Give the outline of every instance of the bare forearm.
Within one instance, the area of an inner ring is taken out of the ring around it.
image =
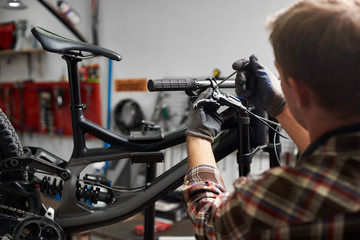
[[[310,143],[310,139],[308,131],[301,125],[296,120],[293,116],[289,109],[288,105],[276,118],[293,141],[297,146],[301,152],[304,152],[307,147]]]
[[[187,138],[188,163],[188,169],[198,165],[210,165],[216,167],[216,163],[212,150],[210,141],[200,138],[188,135]]]

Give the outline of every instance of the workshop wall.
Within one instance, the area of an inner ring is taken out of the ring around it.
[[[66,66],[64,60],[61,59],[60,55],[54,54],[43,54],[40,62],[38,62],[36,55],[32,56],[33,60],[33,75],[29,76],[26,56],[2,57],[0,59],[0,81],[10,81],[21,80],[31,78],[37,81],[59,81],[64,74],[66,74]],[[37,0],[27,0],[23,2],[29,7],[23,10],[10,10],[0,8],[0,23],[12,21],[27,20],[31,24],[35,26],[40,26],[63,36],[76,39],[74,35],[57,19],[43,6]],[[75,26],[85,37],[91,41],[91,4],[90,6],[91,1],[86,1],[72,0],[71,4],[81,17],[81,22]],[[55,5],[57,1],[48,1]]]
[[[149,1],[145,0],[130,1],[120,0],[99,1],[99,41],[100,45],[115,51],[123,56],[122,62],[112,62],[112,80],[119,79],[143,78],[150,79],[174,77],[211,77],[215,68],[220,69],[222,78],[232,73],[231,65],[235,60],[256,54],[262,62],[275,72],[273,53],[268,38],[268,33],[265,27],[265,21],[269,15],[292,2],[288,0],[257,0],[249,1],[227,0],[184,0],[180,1],[158,0]],[[28,70],[29,65],[25,56],[17,56],[10,58],[0,57],[0,82],[22,80],[30,78],[36,81],[59,81],[66,73],[65,63],[57,54],[42,54],[41,60],[33,55],[31,77]],[[27,0],[28,9],[19,11],[0,9],[0,22],[25,19],[36,25],[70,38],[77,39],[36,0]],[[145,119],[152,120],[159,93],[115,91],[113,89],[111,100],[112,110],[121,100],[129,98],[139,103],[144,112]],[[40,145],[46,143],[47,149],[54,152],[67,159],[71,153],[63,150],[72,148],[72,140],[68,138],[57,138],[42,135],[38,136],[31,136],[27,135],[22,138],[23,144]],[[91,1],[71,0],[71,4],[81,17],[81,21],[77,26],[80,32],[91,42]],[[187,105],[187,97],[182,94],[171,93],[165,98],[172,112],[176,113],[174,121],[175,129],[179,127]],[[100,81],[102,97],[102,119],[104,127],[106,122],[108,66],[108,59],[98,58],[95,60],[100,63]],[[112,129],[118,132],[112,118]],[[266,168],[265,164],[255,168]],[[61,149],[58,148],[61,140]]]
[[[289,4],[289,0],[275,0],[269,1],[263,0],[245,1],[229,0],[225,1],[213,0],[193,0],[174,1],[162,0],[148,1],[144,0],[132,1],[107,0],[100,3],[100,43],[111,48],[123,55],[123,61],[114,68],[114,75],[124,77],[149,77],[156,78],[176,76],[206,76],[211,75],[214,68],[219,68],[225,75],[230,73],[233,61],[250,55],[254,53],[258,55],[261,61],[273,69],[273,55],[268,39],[268,34],[265,28],[265,22],[268,16],[280,8]]]

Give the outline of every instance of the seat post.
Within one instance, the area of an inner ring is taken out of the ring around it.
[[[73,150],[72,157],[79,157],[83,156],[85,151],[86,151],[85,134],[81,126],[82,121],[83,117],[83,110],[85,107],[85,105],[81,103],[80,87],[80,83],[78,77],[78,63],[82,60],[76,57],[67,55],[63,55],[62,58],[66,61],[68,70],[69,85],[70,97],[70,108],[73,134],[74,146]]]

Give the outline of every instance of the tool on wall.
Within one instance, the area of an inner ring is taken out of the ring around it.
[[[39,94],[40,104],[40,130],[41,132],[53,134],[54,132],[54,121],[52,109],[52,92],[49,90],[40,90]]]
[[[19,90],[20,106],[20,121],[19,123],[20,127],[20,136],[22,136],[25,128],[25,111],[24,94],[24,84],[22,82],[18,82],[14,84],[14,88]]]
[[[84,88],[85,86],[86,94],[86,107],[85,111],[87,112],[90,106],[92,93],[93,87],[90,85],[85,85]]]
[[[221,71],[217,68],[216,67],[213,71],[213,78],[217,80],[221,80],[223,78],[220,77],[221,73]]]
[[[56,106],[57,108],[61,108],[61,107],[65,106],[65,93],[66,89],[64,88],[59,87],[55,87],[54,89],[54,93]]]
[[[163,92],[159,92],[155,105],[155,107],[151,121],[157,124],[161,124],[165,132],[166,132],[170,131],[173,127],[175,129],[176,127],[173,123],[171,119],[173,115],[170,112],[170,108],[168,104],[164,100],[168,95],[167,93]]]
[[[177,127],[183,127],[185,125],[188,118],[190,108],[192,104],[192,100],[191,102],[192,97],[190,96],[188,96],[188,101],[187,101],[185,106],[185,110],[182,115],[182,117],[179,123],[179,126]]]
[[[35,83],[31,81],[24,81],[14,83],[0,83],[0,107],[4,112],[12,121],[14,128],[17,130],[31,133],[36,132],[51,134],[55,132],[60,135],[72,135],[72,129],[70,124],[71,116],[68,107],[70,103],[69,87],[67,82],[47,82]],[[93,83],[85,82],[81,84],[81,90],[82,101],[86,104],[90,111],[85,111],[84,115],[93,122],[101,124],[101,108],[100,87],[100,83]]]

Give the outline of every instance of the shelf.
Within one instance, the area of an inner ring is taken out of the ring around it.
[[[27,62],[28,74],[31,79],[32,75],[32,70],[33,66],[32,61],[32,55],[34,54],[38,54],[37,56],[38,62],[40,62],[42,56],[39,54],[46,53],[44,52],[46,51],[41,48],[28,48],[30,49],[17,50],[19,51],[10,49],[8,50],[0,50],[0,58],[6,59],[10,59],[9,60],[15,57],[16,56],[24,56],[27,58]]]
[[[13,50],[4,50],[0,51],[0,56],[9,56],[25,54],[41,53],[46,52],[42,49],[39,49],[35,48],[33,49],[26,49],[17,51]]]

